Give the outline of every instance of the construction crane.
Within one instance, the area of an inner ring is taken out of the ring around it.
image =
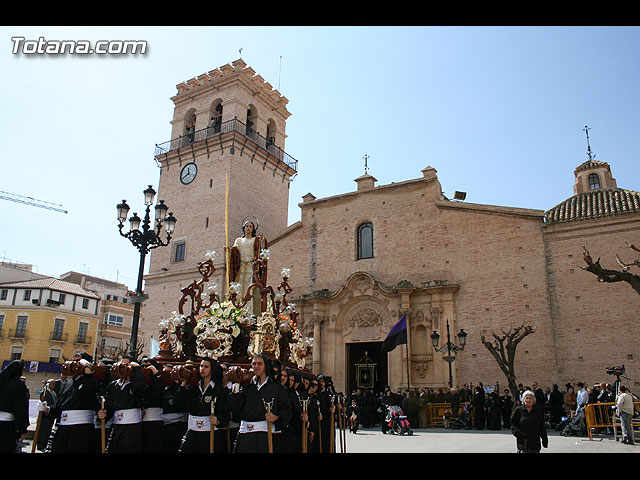
[[[60,212],[67,214],[68,212],[62,208],[62,205],[57,204],[40,200],[30,197],[18,195],[3,191],[0,191],[0,199],[8,200],[29,205]]]

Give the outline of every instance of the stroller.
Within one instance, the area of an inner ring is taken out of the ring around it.
[[[455,420],[451,428],[454,429],[463,429],[467,430],[472,429],[472,419],[470,409],[466,404],[462,410],[459,416]]]
[[[586,431],[585,415],[584,410],[580,410],[569,422],[564,428],[561,433],[562,436],[585,436],[587,432]]]
[[[402,409],[397,406],[390,406],[388,410],[387,415],[385,420],[388,427],[387,431],[391,434],[402,435],[414,435],[406,415],[404,415]]]

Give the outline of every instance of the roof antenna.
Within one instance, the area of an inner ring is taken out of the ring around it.
[[[282,60],[282,56],[280,56],[279,70],[278,85],[278,91],[280,91],[280,84],[281,72]]]
[[[585,127],[583,130],[586,134],[588,149],[588,156],[590,161],[594,160],[596,155],[592,153],[590,146],[589,139],[589,133],[588,133],[590,129],[588,126],[585,126]]]
[[[364,169],[365,175],[368,174],[368,161],[369,155],[367,154],[365,154],[363,158],[364,160]]]

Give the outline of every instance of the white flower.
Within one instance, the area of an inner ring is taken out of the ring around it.
[[[289,278],[290,276],[290,268],[283,268],[281,274],[283,278]]]
[[[235,282],[230,284],[229,289],[230,293],[233,293],[238,294],[240,290],[241,285],[237,282]]]
[[[207,251],[205,255],[205,259],[209,260],[209,259],[213,261],[215,259],[216,253],[215,251]]]
[[[207,289],[207,290],[209,293],[213,293],[215,294],[217,290],[218,286],[216,283],[212,283],[214,284],[209,285]]]
[[[268,249],[262,249],[260,253],[260,258],[264,260],[268,260],[269,258],[270,253]]]

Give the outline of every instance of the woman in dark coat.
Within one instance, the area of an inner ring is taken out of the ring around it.
[[[487,404],[488,420],[487,425],[490,430],[501,430],[501,411],[499,397],[496,392],[492,392],[488,398]]]
[[[522,399],[523,403],[515,409],[511,419],[511,430],[516,439],[518,453],[540,453],[541,446],[547,448],[548,444],[548,439],[545,424],[543,410],[535,405],[535,395],[529,390],[524,392]]]
[[[26,435],[29,424],[28,406],[29,398],[29,393],[25,383],[21,378],[23,370],[23,362],[17,360],[9,363],[5,369],[0,373],[0,453],[16,453],[17,449],[17,442],[23,440]]]

